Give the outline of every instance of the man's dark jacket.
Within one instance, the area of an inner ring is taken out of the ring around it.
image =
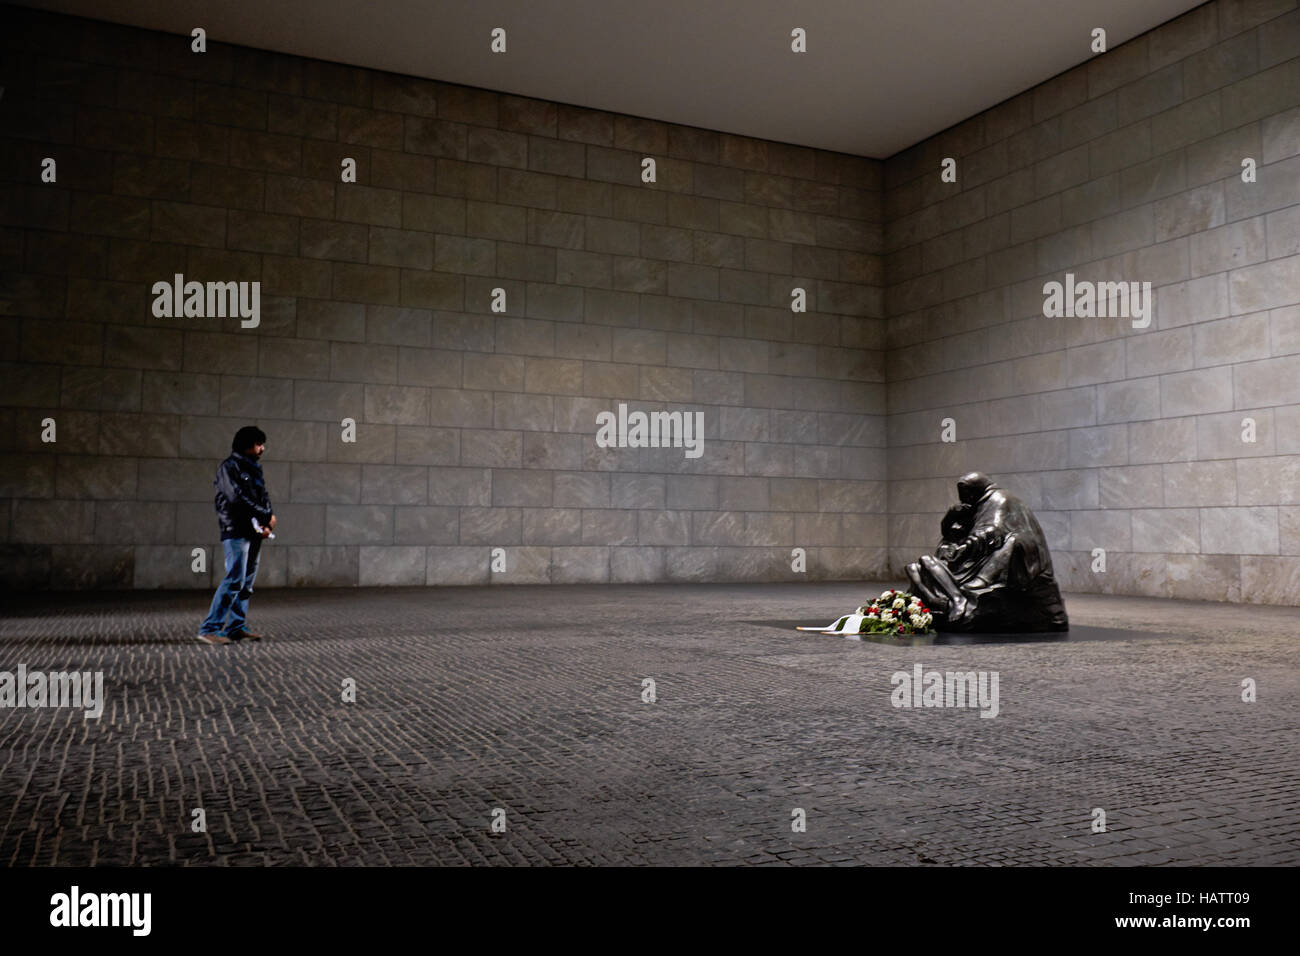
[[[216,492],[214,501],[220,527],[222,540],[259,537],[252,527],[252,520],[255,516],[262,525],[266,525],[272,514],[270,499],[266,489],[260,463],[239,452],[234,452],[218,466],[214,480]]]

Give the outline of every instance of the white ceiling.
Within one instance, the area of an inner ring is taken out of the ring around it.
[[[1200,4],[1195,0],[611,0],[134,0],[24,0],[25,5],[182,34],[202,25],[211,39],[774,140],[884,158],[1090,58],[1090,30],[1105,27],[1110,49]],[[490,31],[497,26],[507,30],[507,53],[489,52]],[[807,30],[807,54],[790,52],[790,33],[795,26]]]

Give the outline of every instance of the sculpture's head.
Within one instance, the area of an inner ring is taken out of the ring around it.
[[[972,472],[963,476],[958,482],[959,501],[968,504],[974,504],[979,502],[989,490],[995,486],[992,480],[985,474],[978,472]]]
[[[941,522],[941,533],[943,540],[950,542],[959,542],[971,532],[974,515],[974,510],[970,504],[961,503],[950,507]]]

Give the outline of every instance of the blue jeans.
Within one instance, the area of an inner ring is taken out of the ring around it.
[[[251,539],[237,538],[222,540],[226,573],[213,598],[208,616],[201,625],[200,632],[204,634],[220,633],[226,635],[247,629],[246,618],[249,600],[258,568],[262,537]]]

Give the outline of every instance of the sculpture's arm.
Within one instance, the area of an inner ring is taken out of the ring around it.
[[[975,530],[963,540],[956,550],[951,560],[958,561],[971,557],[981,558],[991,553],[1001,546],[1005,538],[1005,533],[1000,529],[992,525],[988,525]]]

